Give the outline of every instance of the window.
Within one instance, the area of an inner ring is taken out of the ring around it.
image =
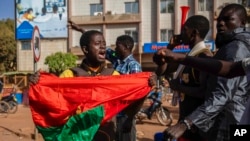
[[[131,36],[133,38],[134,42],[138,42],[138,32],[133,30],[127,30],[126,29],[125,34]]]
[[[125,13],[138,13],[139,9],[138,11],[138,2],[126,2],[125,5]]]
[[[199,0],[198,6],[198,10],[201,11],[212,11],[213,7],[212,1],[210,0]]]
[[[31,50],[31,41],[21,41],[21,50]]]
[[[161,4],[160,2],[161,6],[161,13],[174,13],[174,0],[161,0]]]
[[[92,15],[92,16],[96,14],[94,13],[102,12],[103,11],[103,7],[102,4],[90,4],[90,15]]]
[[[161,29],[161,42],[165,42],[170,40],[170,39],[173,34],[173,30],[163,29]]]

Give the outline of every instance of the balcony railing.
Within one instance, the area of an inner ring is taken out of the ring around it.
[[[103,24],[110,24],[127,23],[137,23],[141,22],[140,14],[99,14],[101,15],[91,16],[86,16],[88,15],[82,16],[72,16],[71,19],[72,20],[77,24],[84,25]]]

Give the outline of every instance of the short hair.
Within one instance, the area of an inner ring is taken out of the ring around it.
[[[243,21],[245,24],[247,20],[247,12],[244,6],[239,4],[233,3],[231,4],[229,4],[224,7],[221,11],[220,13],[231,10],[233,10],[233,12],[234,12],[240,17],[241,21]]]
[[[27,11],[27,13],[29,13],[34,10],[32,8],[28,8]]]
[[[53,7],[52,8],[54,13],[56,13],[58,10],[58,6],[57,5],[53,5]]]
[[[122,44],[126,47],[132,51],[132,50],[134,46],[134,41],[132,37],[128,35],[120,35],[122,36],[118,36],[116,41]]]
[[[185,27],[186,26],[190,28],[197,29],[199,32],[201,38],[204,39],[206,36],[208,32],[210,27],[209,22],[207,18],[201,15],[196,15],[189,17],[185,23]]]
[[[90,30],[85,32],[84,32],[81,37],[80,40],[80,44],[81,48],[85,46],[88,47],[89,47],[90,41],[91,41],[91,37],[96,34],[100,34],[103,35],[102,32],[95,30]]]

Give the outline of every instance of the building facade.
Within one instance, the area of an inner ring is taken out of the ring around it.
[[[153,71],[156,67],[152,60],[153,52],[158,48],[165,47],[168,41],[173,34],[179,34],[182,22],[184,20],[190,16],[195,15],[204,15],[210,20],[210,30],[205,40],[212,41],[215,39],[216,29],[216,17],[219,13],[222,6],[228,3],[238,2],[247,4],[247,1],[241,0],[219,0],[221,1],[213,0],[70,0],[66,0],[68,7],[68,18],[86,30],[93,30],[91,29],[102,31],[105,37],[107,46],[114,49],[115,45],[116,37],[125,34],[132,36],[135,42],[134,56],[141,64],[144,71]],[[81,33],[68,29],[68,38],[58,39],[41,39],[41,56],[39,61],[37,62],[36,67],[47,71],[47,66],[44,65],[44,61],[47,56],[58,51],[65,52],[71,52],[79,56],[79,63],[83,56],[83,54],[79,46],[79,41]],[[18,71],[31,71],[35,68],[32,55],[32,50],[25,46],[29,46],[29,41],[19,41],[17,49],[18,55]],[[185,12],[180,8],[184,6],[189,6],[189,10]]]

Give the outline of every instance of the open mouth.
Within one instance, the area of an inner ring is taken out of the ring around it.
[[[100,51],[98,55],[99,58],[104,59],[105,59],[106,55],[106,52],[104,51]]]
[[[224,33],[225,31],[221,29],[218,29],[217,32],[220,33]]]

